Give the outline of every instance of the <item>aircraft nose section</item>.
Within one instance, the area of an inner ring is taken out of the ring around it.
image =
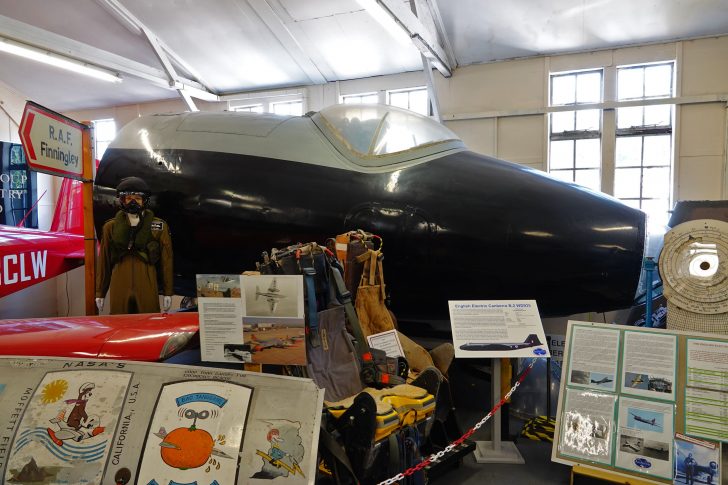
[[[440,228],[437,236],[442,242],[434,244],[433,250],[437,260],[453,260],[453,255],[444,253],[440,248],[460,248],[461,275],[458,286],[460,296],[452,299],[462,299],[463,292],[476,299],[513,299],[516,294],[522,299],[535,299],[543,315],[564,315],[629,307],[633,302],[640,275],[645,241],[645,214],[609,196],[554,179],[543,173],[510,163],[472,154],[457,161],[458,166],[450,168],[456,175],[441,178],[457,196],[457,206],[452,202],[447,214],[441,213],[440,220],[449,222]],[[466,289],[477,288],[477,293]]]

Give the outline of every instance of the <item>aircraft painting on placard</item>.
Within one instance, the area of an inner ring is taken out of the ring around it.
[[[523,342],[513,343],[467,343],[460,346],[460,350],[473,351],[505,351],[516,350],[539,346],[543,345],[536,334],[530,334]]]
[[[286,295],[282,295],[277,285],[277,279],[274,277],[267,291],[260,291],[260,287],[256,285],[256,290],[255,297],[256,301],[261,296],[265,298],[269,306],[270,312],[274,313],[276,308],[278,304],[281,299],[286,298]]]
[[[252,334],[249,341],[250,349],[251,352],[256,352],[264,350],[268,348],[284,348],[291,347],[295,344],[294,339],[282,338],[275,338],[264,340],[258,340],[255,334]]]
[[[631,387],[635,387],[644,382],[644,381],[641,374],[639,374],[631,380]]]
[[[631,412],[628,414],[631,414],[635,420],[636,421],[644,423],[652,426],[659,427],[661,428],[662,426],[656,423],[656,418],[648,419],[641,416],[637,414]]]
[[[638,441],[634,442],[628,441],[630,440],[625,440],[622,446],[628,448],[632,449],[633,451],[637,452],[641,451],[641,446]]]
[[[590,379],[591,384],[595,384],[599,385],[613,382],[613,380],[608,377],[604,377],[604,378],[598,380]]]

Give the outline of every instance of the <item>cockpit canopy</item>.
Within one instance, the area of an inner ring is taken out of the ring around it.
[[[365,167],[379,167],[408,161],[449,150],[465,148],[463,142],[451,131],[443,125],[429,118],[407,110],[391,106],[372,104],[358,104],[354,105],[338,104],[323,109],[312,116],[312,120],[330,141],[352,162]]]

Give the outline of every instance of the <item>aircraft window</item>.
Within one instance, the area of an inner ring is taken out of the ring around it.
[[[454,133],[439,123],[429,118],[410,111],[390,106],[370,104],[357,105],[339,104],[324,109],[313,116],[313,120],[327,135],[331,135],[353,153],[356,163],[366,166],[379,166],[395,163],[402,160],[385,160],[385,156],[401,153],[421,147],[441,144],[454,141],[462,143]]]

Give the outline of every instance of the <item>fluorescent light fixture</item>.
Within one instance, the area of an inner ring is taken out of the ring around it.
[[[119,83],[123,80],[119,75],[110,71],[70,58],[58,54],[19,43],[8,39],[0,38],[0,51],[9,53],[54,66],[109,82]]]
[[[404,45],[411,45],[412,42],[409,33],[403,28],[378,0],[357,0],[357,3],[364,9],[386,30],[400,43]]]

